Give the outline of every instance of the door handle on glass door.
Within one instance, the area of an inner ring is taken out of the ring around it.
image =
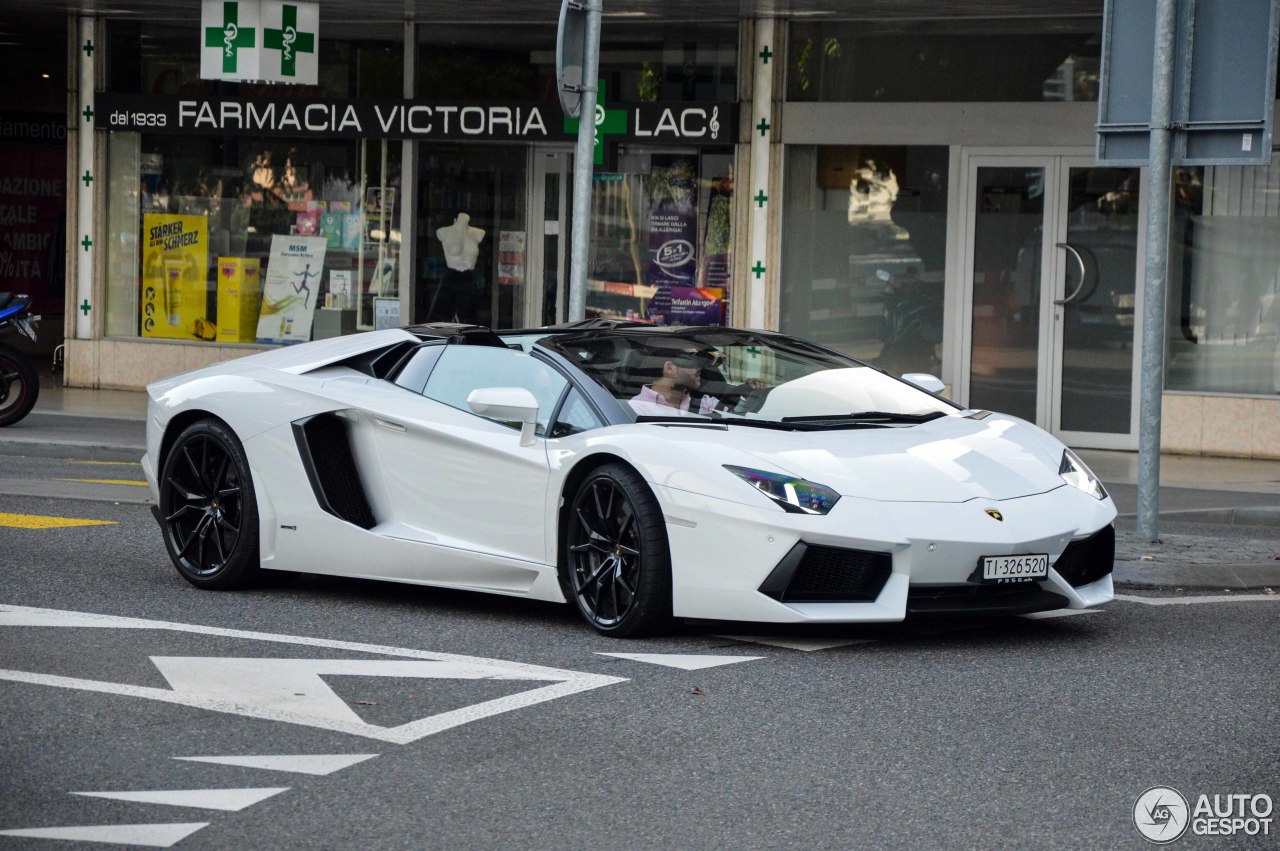
[[[1083,290],[1085,285],[1086,269],[1084,261],[1078,250],[1067,242],[1057,242],[1056,246],[1065,250],[1075,259],[1079,272],[1079,283],[1073,291],[1063,299],[1054,300],[1054,304],[1061,306],[1065,306],[1075,300]]]

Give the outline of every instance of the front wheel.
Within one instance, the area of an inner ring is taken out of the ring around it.
[[[167,551],[182,577],[197,587],[216,590],[233,589],[249,585],[259,571],[259,528],[255,494],[248,462],[239,440],[223,422],[209,418],[190,425],[176,439],[165,460],[159,479],[161,524]]]
[[[581,614],[595,630],[612,637],[630,637],[661,632],[671,621],[671,573],[669,549],[661,508],[644,480],[629,467],[610,463],[592,472],[571,498],[567,520],[566,557],[569,590]]]
[[[13,425],[25,417],[33,408],[37,400],[39,392],[39,378],[36,369],[24,355],[16,349],[6,345],[0,345],[0,428]]]

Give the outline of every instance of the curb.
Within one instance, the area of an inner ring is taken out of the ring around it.
[[[1259,591],[1268,588],[1280,589],[1280,562],[1222,565],[1167,564],[1147,562],[1116,561],[1113,576],[1115,586],[1128,588],[1251,591]]]
[[[145,447],[114,444],[101,444],[78,441],[64,441],[53,443],[42,440],[25,440],[18,438],[0,438],[0,456],[19,456],[39,458],[51,458],[92,461],[129,462],[138,462],[145,453]]]

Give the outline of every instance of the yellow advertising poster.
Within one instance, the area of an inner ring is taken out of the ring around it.
[[[212,339],[217,332],[206,316],[208,257],[209,245],[207,215],[152,214],[143,215],[142,290],[141,312],[142,336],[153,338],[187,339]]]

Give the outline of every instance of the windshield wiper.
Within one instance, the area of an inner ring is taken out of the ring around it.
[[[636,423],[648,423],[666,426],[675,426],[708,427],[722,429],[729,425],[741,425],[758,428],[792,431],[809,430],[813,428],[802,423],[789,423],[785,421],[781,421],[720,417],[709,419],[697,419],[686,417],[676,417],[643,415],[636,418]]]
[[[865,411],[846,414],[837,414],[806,416],[783,417],[780,422],[789,423],[826,423],[899,424],[919,424],[945,416],[944,412],[932,411],[914,414],[879,411]]]

